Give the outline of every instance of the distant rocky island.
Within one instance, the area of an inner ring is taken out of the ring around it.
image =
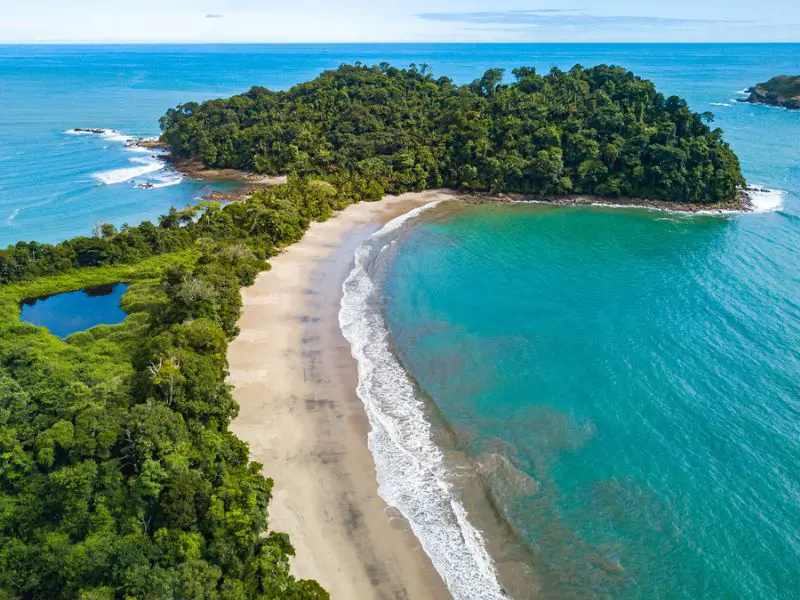
[[[747,89],[748,98],[741,102],[757,103],[784,107],[788,109],[800,109],[800,76],[791,76],[781,75]]]

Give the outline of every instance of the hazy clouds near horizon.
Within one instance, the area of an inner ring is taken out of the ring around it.
[[[41,0],[34,2],[1,1],[4,5],[0,31],[0,43],[41,42],[277,42],[475,41],[544,42],[590,41],[697,42],[800,41],[800,3],[795,0],[774,0],[767,4],[741,0],[675,0],[655,6],[629,0],[582,1],[574,0],[536,6],[523,0],[498,3],[485,0],[411,0],[401,3],[385,0],[298,1],[290,3],[262,0],[140,0],[134,3],[111,0]]]

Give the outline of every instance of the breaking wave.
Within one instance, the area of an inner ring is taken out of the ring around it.
[[[456,600],[499,600],[507,598],[499,584],[492,559],[487,553],[481,533],[470,524],[466,510],[452,491],[442,452],[432,441],[431,426],[425,417],[424,406],[410,378],[390,349],[389,334],[383,318],[379,287],[373,278],[373,262],[392,244],[391,233],[439,202],[432,202],[393,220],[371,237],[356,251],[354,267],[344,284],[339,321],[345,338],[350,342],[352,354],[357,361],[359,378],[357,392],[363,403],[371,426],[368,443],[376,464],[380,495],[389,504],[399,509],[409,522],[412,529]]]
[[[115,169],[94,174],[93,177],[100,182],[106,185],[112,185],[127,182],[144,175],[164,170],[167,164],[163,161],[153,157],[141,158],[130,158],[130,162],[139,166],[137,166]]]
[[[783,208],[786,194],[783,190],[772,190],[756,186],[751,186],[747,191],[748,196],[752,205],[754,212],[772,212],[781,210]]]
[[[78,128],[65,131],[67,135],[96,136],[106,141],[124,144],[126,151],[135,154],[147,154],[147,157],[135,157],[128,159],[134,166],[126,167],[99,172],[92,175],[94,179],[105,185],[114,185],[131,181],[148,175],[165,171],[168,165],[164,159],[166,153],[163,149],[141,147],[138,142],[155,140],[158,138],[140,138],[127,135],[113,129],[101,128]],[[157,189],[177,185],[183,181],[183,177],[179,174],[172,172],[167,175],[149,178],[137,186],[143,189]]]

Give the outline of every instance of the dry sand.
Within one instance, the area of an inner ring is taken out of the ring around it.
[[[314,223],[302,240],[271,261],[273,270],[261,274],[253,286],[243,290],[244,307],[239,324],[242,332],[229,348],[230,376],[241,411],[230,429],[249,444],[252,458],[264,465],[263,473],[275,480],[274,496],[270,506],[270,529],[288,532],[297,552],[292,568],[296,577],[320,581],[334,600],[419,600],[451,598],[442,580],[402,516],[378,496],[374,462],[366,444],[369,427],[362,403],[355,393],[358,372],[347,341],[342,337],[338,321],[342,284],[352,267],[356,248],[392,218],[431,201],[453,197],[450,193],[431,191],[353,205],[323,223]]]

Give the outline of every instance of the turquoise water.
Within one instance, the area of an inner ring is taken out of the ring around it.
[[[44,327],[57,336],[63,338],[99,325],[114,325],[122,322],[128,316],[120,305],[121,298],[128,289],[128,284],[116,283],[27,300],[22,304],[21,321]]]
[[[159,134],[157,119],[170,107],[189,100],[201,100],[241,92],[256,84],[280,90],[313,77],[324,69],[359,60],[369,64],[385,61],[400,65],[429,63],[437,74],[445,74],[463,83],[478,77],[486,68],[500,66],[510,69],[523,64],[546,70],[555,65],[567,69],[578,61],[586,66],[603,62],[620,64],[654,80],[664,92],[685,95],[696,110],[714,110],[731,143],[745,160],[747,175],[755,182],[784,188],[798,177],[795,155],[770,150],[789,147],[796,141],[796,116],[764,107],[726,106],[737,91],[780,72],[800,72],[800,45],[618,45],[521,44],[429,45],[157,46],[0,46],[0,199],[0,245],[31,239],[51,242],[90,232],[94,222],[134,223],[155,218],[173,205],[182,206],[211,191],[206,183],[179,180],[175,173],[154,170],[160,165],[148,155],[126,151],[122,137],[65,135],[72,128],[110,128],[129,136],[147,137]],[[142,182],[161,186],[151,189],[136,188]]]
[[[459,440],[454,447],[476,460],[497,507],[535,556],[531,563],[547,598],[797,598],[800,569],[800,475],[798,471],[800,402],[800,271],[797,257],[800,223],[791,212],[727,217],[687,217],[635,210],[518,205],[471,207],[418,225],[401,244],[386,284],[386,309],[397,352]]]

